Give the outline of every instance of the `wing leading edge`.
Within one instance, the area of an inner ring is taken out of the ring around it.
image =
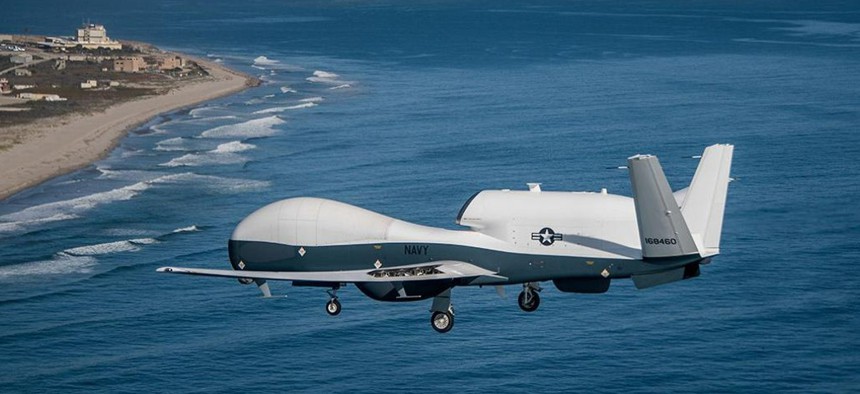
[[[495,273],[472,264],[459,261],[436,261],[436,262],[382,269],[335,271],[290,272],[278,271],[246,271],[177,267],[158,267],[157,272],[218,277],[245,278],[259,280],[271,280],[350,283],[386,282],[420,281],[450,279],[464,279],[484,277],[492,281],[505,280],[506,278]]]

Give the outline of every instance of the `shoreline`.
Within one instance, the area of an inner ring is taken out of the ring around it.
[[[218,98],[227,96],[259,85],[259,81],[251,76],[210,61],[181,54],[186,58],[193,60],[210,74],[204,79],[190,82],[171,89],[166,93],[142,98],[110,106],[101,112],[89,114],[75,114],[59,117],[42,119],[32,123],[16,127],[28,130],[29,137],[6,150],[0,151],[0,201],[6,200],[18,193],[36,186],[56,177],[76,171],[106,157],[129,132],[159,115],[189,107]]]

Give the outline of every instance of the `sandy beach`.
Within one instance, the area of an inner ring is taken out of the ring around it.
[[[81,168],[106,156],[129,131],[161,113],[169,112],[240,91],[255,85],[257,81],[251,77],[228,69],[215,63],[199,59],[193,59],[210,73],[208,77],[186,83],[162,95],[150,96],[112,106],[103,111],[87,115],[78,114],[56,118],[48,118],[21,126],[15,126],[11,132],[20,137],[16,144],[5,150],[0,151],[0,199],[4,199],[20,191],[55,177]]]

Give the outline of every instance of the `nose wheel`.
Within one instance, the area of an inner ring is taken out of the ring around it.
[[[333,288],[332,290],[328,290],[327,292],[330,296],[330,300],[326,304],[325,308],[327,313],[331,316],[335,316],[339,315],[342,309],[341,303],[339,302],[336,294],[337,288]]]
[[[533,312],[538,309],[540,302],[540,297],[538,293],[541,289],[538,283],[529,282],[524,284],[523,285],[523,290],[518,297],[519,308],[526,312]]]

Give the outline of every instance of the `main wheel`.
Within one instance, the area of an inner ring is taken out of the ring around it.
[[[441,333],[445,333],[449,331],[453,328],[454,322],[454,318],[452,314],[448,312],[444,312],[436,311],[431,316],[431,325],[435,331]]]
[[[331,299],[326,305],[326,311],[330,316],[334,316],[338,315],[341,311],[342,308],[341,305],[337,299]]]
[[[539,294],[535,291],[531,291],[529,295],[524,291],[519,294],[518,298],[518,302],[519,306],[523,311],[528,312],[532,312],[538,309],[540,303],[540,299]]]

